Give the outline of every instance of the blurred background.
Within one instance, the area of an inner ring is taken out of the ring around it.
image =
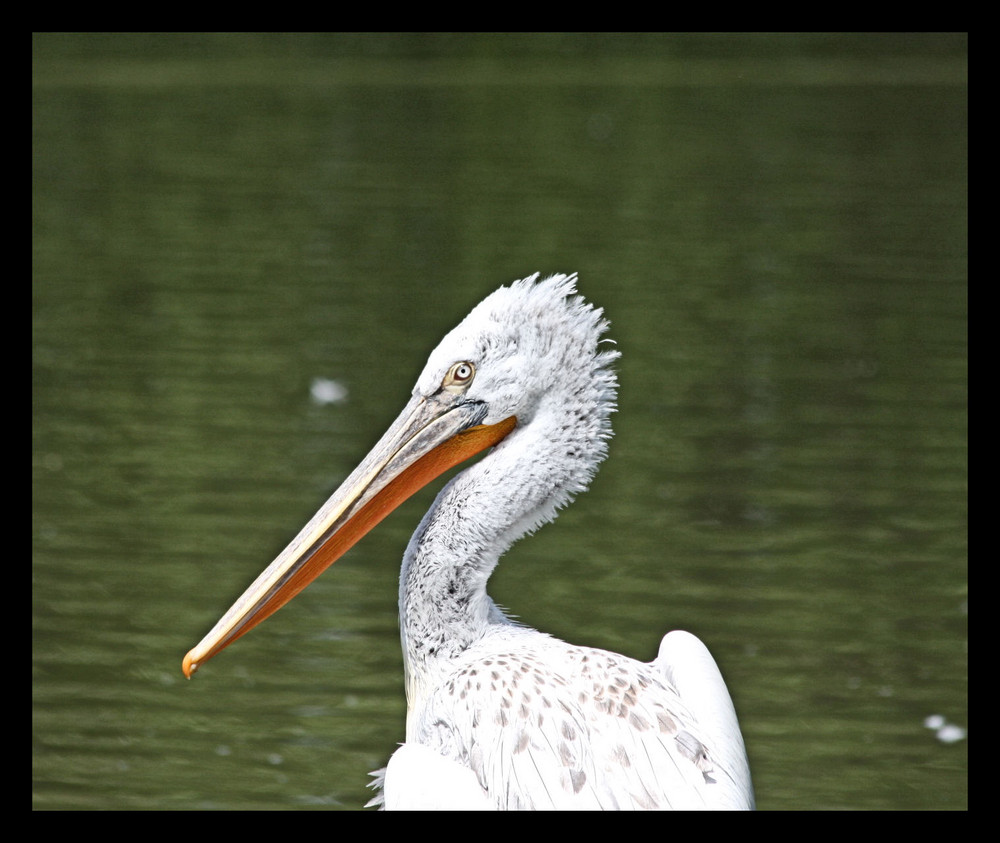
[[[665,631],[686,628],[705,640],[721,665],[739,711],[761,809],[967,808],[967,37],[963,34],[826,36],[490,35],[33,36],[32,183],[33,807],[37,809],[360,809],[369,777],[403,739],[405,707],[396,608],[399,561],[408,538],[441,483],[418,494],[289,606],[185,682],[180,660],[355,465],[403,405],[429,351],[486,293],[533,272],[579,272],[579,291],[606,311],[620,352],[620,403],[609,458],[590,489],[555,522],[512,548],[490,583],[492,596],[527,624],[572,641],[651,660]]]

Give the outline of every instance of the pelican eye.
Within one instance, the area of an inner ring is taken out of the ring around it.
[[[448,371],[442,383],[442,387],[447,390],[456,393],[464,391],[469,385],[473,379],[475,374],[475,368],[474,364],[468,361],[461,361],[452,365]]]

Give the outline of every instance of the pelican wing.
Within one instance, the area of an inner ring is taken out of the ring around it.
[[[698,720],[656,663],[649,665],[609,652],[570,645],[531,630],[509,626],[470,649],[468,660],[428,699],[411,738],[473,773],[482,791],[496,807],[530,809],[698,809],[722,807],[747,807],[745,797],[710,745],[710,731]],[[387,793],[403,781],[387,778]],[[502,647],[496,638],[507,639]]]

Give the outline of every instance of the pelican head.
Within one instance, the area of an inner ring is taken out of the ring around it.
[[[492,447],[495,454],[474,466],[480,473],[505,472],[517,464],[520,483],[505,500],[497,500],[497,550],[553,517],[558,509],[586,487],[606,453],[617,382],[610,365],[619,353],[598,347],[607,325],[600,311],[575,295],[576,275],[555,275],[539,282],[537,274],[494,291],[434,348],[404,409],[367,456],[309,522],[184,659],[183,670],[189,677],[205,662],[294,597],[410,495],[448,469]],[[503,452],[505,460],[489,462]]]

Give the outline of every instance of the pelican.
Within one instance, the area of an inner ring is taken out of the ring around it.
[[[403,556],[399,590],[399,611],[407,703],[406,738],[375,778],[376,797],[369,803],[388,809],[752,809],[754,798],[743,740],[727,687],[709,651],[694,635],[676,630],[663,637],[656,660],[647,664],[612,652],[569,644],[513,621],[486,594],[487,581],[503,553],[519,538],[537,529],[586,488],[607,451],[618,383],[612,366],[619,353],[601,339],[608,326],[599,310],[576,294],[577,274],[539,278],[538,273],[498,289],[481,302],[432,352],[403,411],[353,473],[182,662],[189,678],[201,665],[290,600],[405,499],[445,471],[479,452],[491,451],[448,481],[418,526]]]

